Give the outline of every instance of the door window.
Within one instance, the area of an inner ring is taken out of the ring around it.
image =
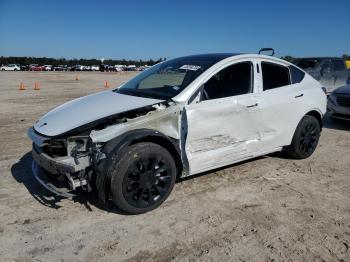
[[[205,84],[202,94],[202,100],[208,100],[228,97],[240,95],[245,94],[252,92],[253,66],[251,62],[242,62],[227,67],[222,70],[209,79]]]
[[[290,79],[289,70],[287,67],[272,63],[268,62],[262,62],[261,65],[262,69],[263,81],[263,89],[264,91],[284,86],[289,85],[290,85]]]
[[[304,78],[305,77],[305,73],[296,67],[291,65],[290,67],[289,65],[289,68],[291,76],[291,80],[292,84],[300,83]]]

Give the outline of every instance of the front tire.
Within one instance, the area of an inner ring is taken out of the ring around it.
[[[139,214],[147,212],[156,208],[166,200],[173,188],[175,183],[177,171],[175,162],[171,154],[164,148],[157,144],[146,142],[132,145],[128,148],[125,154],[118,158],[116,152],[115,159],[112,163],[111,167],[109,167],[111,176],[111,193],[113,202],[122,210],[130,214]]]
[[[320,135],[320,125],[318,121],[315,117],[309,115],[305,115],[299,123],[293,137],[291,145],[286,148],[285,152],[293,158],[298,159],[303,159],[307,158],[312,155],[316,148],[317,147]]]

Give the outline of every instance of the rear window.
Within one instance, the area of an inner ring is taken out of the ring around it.
[[[294,84],[299,83],[304,79],[305,75],[305,73],[296,67],[291,65],[292,66],[289,66],[291,77],[291,83]]]
[[[345,65],[343,61],[344,60],[333,60],[334,68],[335,71],[341,71],[345,70]]]
[[[319,60],[317,59],[305,59],[301,60],[295,60],[293,63],[299,67],[303,69],[309,69],[314,68],[319,64]]]
[[[290,83],[289,69],[287,67],[271,63],[266,62],[262,62],[261,64],[262,68],[263,80],[263,89],[264,91],[284,86],[289,85]]]

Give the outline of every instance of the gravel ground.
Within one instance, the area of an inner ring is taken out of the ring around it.
[[[73,201],[56,197],[43,189],[33,178],[31,172],[31,146],[25,131],[43,114],[57,105],[76,97],[104,90],[104,81],[108,80],[111,86],[116,86],[132,76],[132,72],[114,73],[88,72],[79,74],[80,81],[75,80],[76,73],[66,72],[0,72],[0,259],[4,261],[198,261],[350,261],[350,123],[336,123],[326,117],[319,145],[313,156],[305,160],[290,160],[276,154],[263,157],[196,176],[177,183],[168,200],[159,208],[146,214],[135,216],[122,215],[112,205],[105,210],[99,207],[94,196],[85,196]],[[34,81],[39,81],[41,90],[33,91]],[[26,87],[25,91],[18,90],[21,80]]]

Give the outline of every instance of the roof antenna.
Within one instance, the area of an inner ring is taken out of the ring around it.
[[[269,55],[271,56],[274,56],[275,52],[273,48],[261,48],[258,53],[258,54],[262,54],[260,53],[270,51],[273,52]]]

